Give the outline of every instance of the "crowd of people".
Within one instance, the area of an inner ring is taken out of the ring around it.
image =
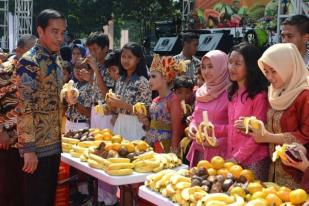
[[[182,157],[183,162],[192,167],[201,159],[209,160],[215,156],[221,156],[244,167],[252,170],[257,178],[293,188],[302,188],[309,192],[309,74],[308,70],[309,56],[307,45],[309,38],[309,20],[307,16],[297,15],[286,19],[282,26],[282,42],[271,46],[264,51],[246,42],[235,45],[228,54],[218,50],[209,51],[200,59],[194,56],[197,50],[199,35],[187,32],[182,35],[183,48],[180,54],[175,56],[164,56],[154,55],[152,63],[147,66],[142,46],[137,43],[129,42],[120,49],[111,51],[108,36],[101,31],[92,32],[84,43],[77,40],[63,46],[67,24],[65,16],[55,10],[47,9],[38,14],[37,29],[38,38],[32,35],[24,35],[19,40],[14,55],[1,54],[0,77],[0,205],[15,206],[53,206],[54,202],[61,151],[61,133],[90,128],[107,128],[129,140],[143,139],[153,147],[156,152],[173,152]],[[203,111],[208,111],[208,119],[214,126],[218,145],[212,146],[205,142],[201,145],[196,139],[199,124],[203,121]],[[291,144],[300,152],[301,161],[297,162],[290,158],[285,161],[270,162],[276,145]],[[117,205],[116,188],[103,182],[99,182],[99,201],[104,205]],[[62,103],[59,96],[63,84],[72,79],[80,95],[76,98],[67,98]],[[243,118],[253,116],[265,123],[258,129],[252,128],[247,135],[244,130]],[[138,102],[144,104],[148,110],[147,114],[136,113],[132,107]],[[104,105],[107,109],[103,116],[98,114],[94,108],[98,105]],[[191,142],[183,148],[182,140],[186,134]],[[105,95],[110,91],[117,94],[106,99]],[[191,114],[186,104],[193,108]]]

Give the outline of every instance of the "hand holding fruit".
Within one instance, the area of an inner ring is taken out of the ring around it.
[[[138,114],[136,115],[139,121],[143,124],[145,128],[149,128],[150,126],[150,122],[147,116],[143,114]]]
[[[196,138],[197,130],[196,126],[191,125],[190,127],[189,125],[188,133],[188,137],[191,139],[195,140]]]
[[[112,96],[113,97],[108,97],[106,100],[107,105],[110,107],[115,108],[123,108],[123,106],[125,102],[118,97]]]
[[[284,155],[286,156],[286,159],[282,159],[282,161],[284,165],[292,167],[297,169],[303,172],[305,172],[309,167],[309,161],[306,156],[306,150],[304,151],[305,148],[301,145],[295,144],[295,150],[299,153],[301,161],[296,161],[288,155]]]

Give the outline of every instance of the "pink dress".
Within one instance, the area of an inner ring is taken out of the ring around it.
[[[228,105],[228,110],[229,122],[227,144],[227,157],[236,159],[241,165],[256,172],[256,176],[259,176],[261,170],[268,170],[268,168],[262,168],[267,167],[269,159],[268,145],[256,143],[254,139],[250,135],[246,135],[238,131],[234,126],[234,122],[241,117],[256,116],[258,120],[266,121],[267,112],[268,106],[267,96],[266,92],[262,92],[258,94],[252,99],[247,97],[247,93],[244,93],[244,88],[236,94]],[[261,176],[264,176],[266,174],[261,174]]]
[[[192,115],[192,122],[189,124],[198,128],[198,126],[203,120],[202,114],[204,110],[208,112],[209,121],[213,123],[215,127],[215,134],[218,139],[219,146],[215,148],[207,147],[203,147],[194,141],[192,143],[189,151],[187,155],[187,158],[190,163],[190,168],[196,165],[200,159],[204,159],[209,160],[214,156],[219,155],[225,158],[226,154],[226,142],[228,123],[228,103],[227,92],[223,92],[218,98],[206,103],[204,102],[196,101],[195,109]]]

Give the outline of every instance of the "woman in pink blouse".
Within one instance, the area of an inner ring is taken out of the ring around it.
[[[256,143],[250,135],[247,135],[237,129],[234,124],[241,117],[246,117],[255,116],[258,120],[266,121],[266,115],[268,107],[267,94],[267,81],[258,67],[257,62],[261,54],[259,50],[255,47],[246,43],[242,43],[235,46],[229,56],[228,67],[229,72],[232,83],[228,90],[228,96],[229,100],[228,109],[229,122],[227,144],[227,155],[229,159],[240,164],[245,168],[250,169],[254,172],[257,179],[263,180],[267,180],[268,175],[269,159],[268,147],[267,144],[262,144]]]
[[[223,51],[215,50],[207,53],[202,59],[201,70],[201,74],[205,82],[196,92],[196,103],[191,122],[189,126],[189,135],[193,142],[188,153],[187,158],[190,162],[190,167],[195,166],[199,160],[204,159],[210,160],[214,156],[219,155],[225,158],[228,117],[228,108],[227,89],[230,83],[227,68],[228,56]],[[206,143],[202,146],[195,141],[195,138],[198,126],[203,121],[202,116],[203,110],[208,112],[209,121],[213,123],[215,127],[215,134],[218,139],[218,143],[217,147],[212,147]]]

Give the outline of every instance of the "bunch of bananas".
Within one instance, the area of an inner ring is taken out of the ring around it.
[[[143,173],[154,172],[158,172],[164,169],[173,168],[174,168],[181,165],[181,160],[173,153],[163,154],[165,153],[159,154],[152,152],[154,151],[150,151],[136,157],[136,158],[133,162],[134,166],[134,170],[137,172]]]
[[[144,103],[138,102],[134,105],[133,106],[133,114],[141,114],[147,116],[147,110]]]
[[[248,134],[250,130],[250,126],[251,127],[255,129],[259,129],[263,128],[260,126],[263,125],[263,122],[259,120],[254,116],[250,116],[252,117],[245,117],[243,120],[244,125],[245,129],[245,133]],[[264,131],[262,129],[262,135],[264,135]]]
[[[68,83],[64,84],[62,89],[60,93],[60,99],[62,103],[63,99],[63,98],[67,97],[67,98],[72,100],[78,97],[79,96],[79,92],[77,88],[74,87],[74,81],[72,80],[71,79]]]
[[[73,145],[75,145],[80,142],[80,140],[71,138],[63,137],[62,138],[62,148],[63,152],[68,153],[69,153],[72,148]]]
[[[130,159],[126,158],[110,158],[107,160],[111,163],[105,168],[105,172],[110,175],[115,176],[120,176],[129,175],[133,173],[133,170],[134,164],[130,162]]]

